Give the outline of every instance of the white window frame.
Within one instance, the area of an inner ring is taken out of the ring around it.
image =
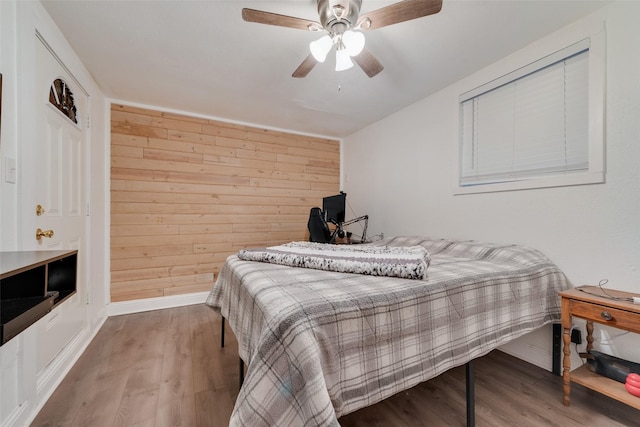
[[[600,23],[596,28],[588,28],[578,32],[573,26],[568,30],[558,32],[527,47],[459,82],[454,92],[455,96],[455,123],[456,147],[455,151],[453,194],[468,194],[590,184],[605,183],[605,146],[604,123],[605,91],[605,44],[606,46],[604,24]],[[461,100],[469,97],[470,93],[486,91],[488,87],[497,87],[505,76],[512,75],[527,69],[533,63],[543,58],[551,56],[577,43],[585,43],[586,38],[589,45],[588,80],[588,170],[581,172],[542,176],[472,185],[461,185],[462,123]]]

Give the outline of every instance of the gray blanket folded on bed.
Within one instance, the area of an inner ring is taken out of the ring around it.
[[[295,267],[309,268],[330,271],[362,274],[376,276],[385,276],[412,279],[423,279],[431,260],[430,255],[423,246],[397,247],[358,245],[336,245],[307,242],[293,242],[287,244],[263,248],[246,249],[239,251],[238,257],[243,260],[265,262]]]

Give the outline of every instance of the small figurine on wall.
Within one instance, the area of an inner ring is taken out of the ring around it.
[[[60,79],[56,79],[52,84],[50,89],[49,100],[52,105],[53,105],[72,121],[72,122],[77,124],[77,120],[76,116],[77,112],[73,96],[73,94],[66,83]]]

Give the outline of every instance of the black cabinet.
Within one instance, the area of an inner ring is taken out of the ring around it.
[[[0,345],[5,343],[44,316],[53,308],[76,292],[77,274],[77,250],[72,251],[44,251],[0,252]]]

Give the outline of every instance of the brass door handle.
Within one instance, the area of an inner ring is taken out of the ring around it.
[[[42,237],[52,238],[54,234],[54,231],[52,230],[46,230],[44,231],[39,228],[36,231],[36,238],[37,240],[41,240]]]

